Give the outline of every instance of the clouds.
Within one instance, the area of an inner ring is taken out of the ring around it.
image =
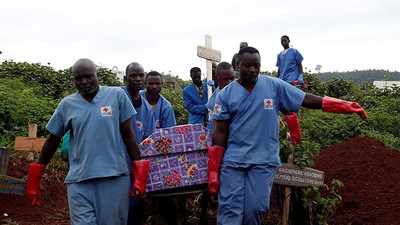
[[[276,70],[276,56],[282,49],[279,39],[284,33],[291,37],[291,44],[301,52],[305,59],[303,65],[313,69],[318,64],[322,65],[322,71],[344,71],[356,69],[379,69],[400,70],[397,61],[400,50],[399,36],[400,6],[396,1],[385,0],[381,1],[299,1],[289,0],[284,2],[255,0],[241,1],[183,1],[179,0],[161,1],[49,1],[16,1],[6,0],[0,2],[2,10],[0,25],[1,61],[12,59],[19,61],[50,63],[57,69],[63,69],[72,65],[77,59],[85,57],[92,59],[98,64],[111,68],[115,66],[122,71],[129,62],[137,61],[142,64],[146,71],[155,70],[176,75],[188,80],[190,67],[199,66],[205,74],[205,60],[197,57],[196,49],[198,45],[204,45],[204,35],[209,34],[213,37],[213,48],[221,51],[223,61],[230,62],[233,54],[237,52],[241,41],[246,41],[252,46],[258,48],[261,54],[263,71]]]

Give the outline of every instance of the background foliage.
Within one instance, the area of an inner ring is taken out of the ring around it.
[[[329,96],[351,101],[355,101],[364,107],[369,117],[366,121],[360,120],[356,114],[344,115],[324,113],[319,110],[311,110],[302,108],[302,114],[299,118],[303,135],[302,143],[296,149],[295,162],[305,166],[312,166],[311,156],[315,156],[320,150],[353,137],[367,135],[381,140],[387,147],[400,150],[400,118],[399,114],[400,108],[400,87],[381,89],[376,88],[370,83],[362,83],[358,85],[344,78],[333,78],[327,82],[322,82],[313,74],[304,73],[304,79],[311,85],[307,87],[301,87],[304,91],[321,96]],[[14,136],[27,135],[28,123],[34,122],[38,124],[38,136],[47,136],[45,125],[51,116],[60,100],[64,97],[76,91],[73,82],[71,68],[57,71],[48,65],[43,65],[36,63],[5,61],[0,66],[0,98],[1,102],[0,109],[0,146],[13,146]],[[175,90],[165,84],[161,92],[173,105],[178,124],[186,124],[188,120],[188,114],[184,106],[181,92]],[[100,84],[111,86],[120,86],[124,85],[118,78],[116,74],[107,68],[99,68]],[[192,83],[169,74],[162,75],[174,78],[183,88]],[[289,145],[282,139],[282,159],[285,159],[285,148]],[[266,75],[276,76],[275,72],[261,72]]]

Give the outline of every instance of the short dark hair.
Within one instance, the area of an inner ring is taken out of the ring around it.
[[[125,75],[129,74],[128,73],[128,69],[131,67],[129,66],[139,66],[143,68],[142,65],[137,62],[133,62],[129,64],[128,64],[126,68]]]
[[[190,75],[192,75],[194,73],[201,72],[201,69],[198,67],[194,67],[190,69]]]
[[[152,72],[147,73],[145,77],[145,83],[147,83],[147,80],[148,76],[159,76],[161,78],[161,82],[163,82],[163,80],[162,76],[159,72],[155,71],[150,71]]]
[[[237,57],[237,61],[240,62],[244,53],[248,53],[253,54],[257,53],[260,57],[260,54],[258,50],[256,48],[248,46],[249,47],[242,48],[238,53]]]
[[[283,39],[281,38],[286,38],[290,41],[289,37],[286,35],[284,35],[280,38]]]
[[[232,68],[233,69],[232,65],[230,63],[226,62],[222,62],[218,64],[216,70],[216,74],[220,73],[218,72],[222,70],[227,70]]]

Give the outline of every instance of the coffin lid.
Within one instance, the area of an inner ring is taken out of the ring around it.
[[[142,157],[166,154],[171,154],[203,150],[210,146],[211,146],[211,140],[212,136],[210,130],[201,124],[187,124],[166,128],[155,129],[154,133],[147,138],[139,144],[139,148],[141,157]]]

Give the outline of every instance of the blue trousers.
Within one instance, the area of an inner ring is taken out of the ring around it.
[[[256,164],[229,162],[224,162],[221,164],[220,183],[218,198],[217,224],[222,225],[259,225],[262,221],[263,214],[268,211],[270,195],[275,175],[276,167],[263,164]]]
[[[144,203],[143,198],[137,200],[131,197],[130,197],[129,201],[129,205],[128,220],[127,225],[141,225],[144,219]],[[130,177],[130,189],[132,189],[134,182],[134,178],[132,172],[129,177]]]
[[[125,175],[125,176],[101,178],[75,183],[71,183],[67,185],[68,198],[71,223],[73,225],[83,225],[81,224],[90,225],[126,225],[128,216],[130,183],[129,176]]]

